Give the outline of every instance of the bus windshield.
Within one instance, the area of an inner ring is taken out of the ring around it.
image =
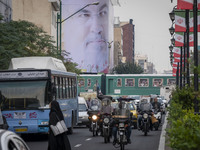
[[[44,106],[45,104],[45,92],[47,81],[27,81],[13,82],[9,81],[11,82],[0,82],[0,89],[1,109],[4,110],[12,110],[29,109],[33,109]]]

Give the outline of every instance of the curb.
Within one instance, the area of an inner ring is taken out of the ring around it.
[[[162,131],[160,137],[159,145],[158,150],[165,150],[165,141],[166,131],[165,130],[167,125],[168,119],[167,121],[168,115],[168,111],[165,116],[165,118],[164,123],[162,127]]]

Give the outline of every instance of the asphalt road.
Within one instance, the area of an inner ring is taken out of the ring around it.
[[[87,128],[83,127],[78,127],[74,129],[74,133],[72,135],[68,135],[69,141],[70,139],[71,146],[73,150],[116,150],[116,149],[112,144],[112,142],[105,144],[103,138],[104,137],[99,136],[93,137],[91,132]],[[146,149],[153,150],[158,150],[159,143],[161,131],[162,127],[160,127],[158,131],[150,131],[147,136],[144,136],[143,132],[133,128],[131,138],[132,143],[125,146],[125,150],[148,150]],[[44,135],[26,135],[28,136],[23,136],[23,138],[26,142],[30,148],[32,150],[43,150],[47,149],[48,145],[48,136]],[[111,141],[113,140],[112,138]],[[119,149],[121,148],[116,148]]]

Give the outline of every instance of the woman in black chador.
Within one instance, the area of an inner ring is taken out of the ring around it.
[[[62,113],[58,102],[57,101],[53,101],[50,103],[50,107],[49,122],[49,137],[48,150],[71,150],[71,147],[68,139],[67,134],[66,132],[56,136],[54,136],[53,132],[50,127],[50,125],[54,125],[55,126],[58,121],[63,120],[64,120],[63,114]]]

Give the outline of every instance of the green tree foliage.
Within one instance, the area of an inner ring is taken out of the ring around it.
[[[143,73],[143,69],[139,66],[133,63],[128,62],[126,63],[122,63],[117,66],[113,68],[112,73],[123,74],[139,74]]]
[[[167,133],[169,137],[169,144],[172,149],[177,150],[200,150],[200,141],[199,143],[200,135],[200,115],[195,114],[193,107],[194,109],[193,101],[196,94],[199,99],[198,93],[194,92],[194,89],[188,87],[187,89],[183,88],[182,90],[178,89],[172,93],[172,99],[170,104],[168,121],[169,119],[169,128],[167,129]]]
[[[32,23],[31,22],[23,21],[12,21],[10,22],[4,23],[0,23],[0,69],[4,70],[8,68],[11,58],[21,57],[36,56],[46,56],[57,57],[57,58],[62,60],[64,63],[68,71],[80,71],[75,68],[77,64],[68,61],[70,60],[65,56],[69,56],[66,54],[62,56],[57,56],[57,50],[55,45],[55,41],[52,40],[52,37],[47,34],[43,29],[38,27]]]

